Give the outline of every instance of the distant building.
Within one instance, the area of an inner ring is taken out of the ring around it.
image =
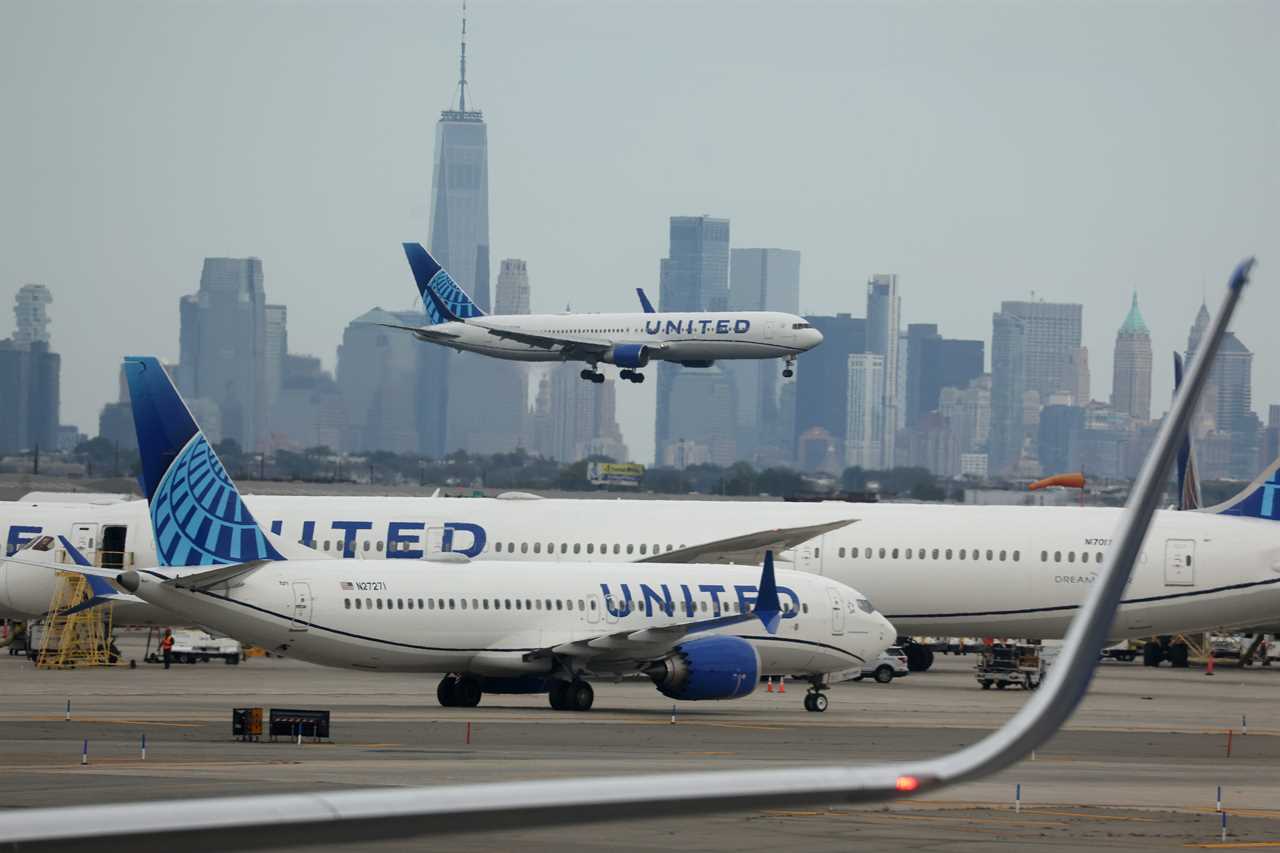
[[[1071,390],[1075,383],[1070,371],[1072,354],[1081,347],[1082,331],[1082,305],[1073,303],[1054,303],[1039,301],[1004,301],[1001,307],[1001,312],[1021,319],[1024,338],[1025,368],[1025,388],[1037,391],[1043,399],[1056,391]]]
[[[1069,405],[1049,405],[1040,413],[1038,447],[1042,471],[1046,476],[1077,471],[1081,468],[1081,445],[1085,424],[1085,408]]]
[[[50,322],[46,308],[53,300],[50,292],[46,286],[38,284],[27,284],[20,288],[15,298],[14,310],[16,325],[13,341],[21,347],[27,347],[36,342],[50,343],[50,334],[48,329]]]
[[[287,324],[287,308],[283,305],[266,305],[264,312],[265,327],[264,348],[264,368],[265,394],[268,407],[274,405],[281,388],[282,376],[288,351]]]
[[[218,407],[225,437],[235,440],[244,450],[258,450],[265,438],[267,398],[266,348],[267,320],[262,261],[256,258],[205,258],[198,292],[180,299],[180,364],[177,381],[186,399],[207,398]]]
[[[1091,401],[1091,377],[1089,365],[1088,348],[1082,346],[1073,351],[1070,356],[1070,364],[1069,368],[1070,376],[1068,389],[1071,395],[1073,404],[1079,406],[1087,406]]]
[[[992,474],[1004,474],[1015,466],[1021,454],[1024,440],[1023,398],[1026,387],[1026,346],[1025,325],[1022,318],[1012,314],[1001,312],[993,315],[991,388],[991,413],[989,467]]]
[[[666,443],[678,442],[685,446],[700,446],[706,448],[707,460],[718,465],[727,466],[738,460],[736,441],[737,430],[735,419],[735,389],[732,378],[717,364],[711,368],[695,369],[681,369],[669,378],[668,397],[670,407],[668,423],[669,435]],[[668,457],[664,448],[659,464]]]
[[[557,364],[545,371],[540,381],[532,420],[533,450],[546,457],[565,463],[577,462],[594,454],[605,455],[620,463],[628,460],[628,454],[616,417],[616,381],[609,379],[599,385],[583,382],[579,376],[579,367],[574,364]]]
[[[729,285],[729,220],[703,216],[674,216],[669,221],[669,256],[660,262],[659,311],[728,311]],[[675,408],[674,399],[682,387],[701,388],[704,382],[695,376],[706,368],[686,368],[666,361],[658,363],[656,373],[655,456],[658,464],[662,464],[667,443],[679,440],[707,445],[715,458],[724,458],[726,451],[736,454],[736,436],[731,429],[729,440],[732,447],[716,449],[711,445],[724,439],[723,430],[711,423],[715,418],[707,419],[705,429],[691,422]],[[717,381],[728,387],[727,391],[717,387],[718,392],[733,397],[733,381],[717,368]],[[737,411],[736,401],[723,415],[732,421]],[[707,403],[702,403],[699,410],[706,411]]]
[[[846,466],[875,470],[887,469],[884,442],[885,419],[883,407],[884,401],[882,390],[885,382],[885,357],[877,354],[860,353],[848,356],[847,416],[846,421],[844,462]]]
[[[866,324],[866,352],[883,356],[883,366],[880,416],[883,421],[881,427],[882,467],[893,467],[895,438],[899,422],[899,411],[900,360],[899,355],[901,302],[896,274],[877,274],[867,283]]]
[[[347,417],[344,399],[333,376],[323,369],[319,357],[291,354],[284,357],[280,388],[269,419],[271,448],[300,451],[323,446],[337,452],[343,448],[344,437],[347,433]]]
[[[503,259],[497,281],[494,308],[494,313],[498,315],[526,315],[530,313],[530,287],[526,261],[518,259]]]
[[[797,463],[803,471],[823,473],[837,476],[841,474],[843,467],[844,448],[838,445],[837,440],[830,432],[821,427],[815,426],[804,431],[797,439]]]
[[[916,422],[931,413],[937,411],[943,388],[967,388],[971,382],[984,374],[985,358],[985,343],[980,340],[960,340],[933,336],[917,340],[911,348],[910,365],[915,384],[914,390],[909,387],[908,411],[915,410]],[[915,398],[910,400],[910,389],[915,391]]]
[[[778,360],[767,359],[722,362],[735,384],[737,407],[737,442],[739,458],[753,461],[790,459],[792,451],[792,434],[783,428],[784,417],[780,411],[780,390],[784,384]],[[800,252],[791,250],[762,248],[731,249],[730,256],[730,309],[746,311],[775,311],[796,314],[799,310],[799,284]]]
[[[981,453],[985,460],[991,425],[992,413],[991,376],[983,375],[973,380],[964,389],[951,387],[941,389],[938,412],[945,420],[948,429],[954,437],[960,455]]]
[[[414,312],[394,313],[375,308],[349,323],[338,351],[336,383],[344,402],[346,417],[346,433],[338,449],[347,452],[361,452],[383,450],[398,453],[416,453],[420,451],[418,423],[418,350],[425,345],[410,336],[376,325],[380,323],[411,325],[421,324],[422,317]]]
[[[1149,421],[1151,416],[1152,347],[1150,333],[1139,309],[1137,295],[1135,291],[1128,315],[1117,333],[1113,361],[1113,385],[1111,401],[1112,409],[1129,415],[1139,421]]]
[[[824,335],[823,344],[799,356],[795,386],[795,418],[793,432],[797,436],[796,459],[804,470],[818,470],[808,466],[804,459],[812,459],[812,454],[804,453],[798,441],[816,427],[822,430],[832,439],[835,448],[837,469],[842,468],[847,426],[849,355],[866,352],[866,320],[841,313],[834,316],[808,316],[804,318]]]

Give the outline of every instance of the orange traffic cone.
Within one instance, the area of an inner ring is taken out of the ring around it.
[[[767,680],[767,692],[774,692],[773,681],[771,676]]]
[[[779,677],[779,688],[778,693],[785,693],[785,677]]]

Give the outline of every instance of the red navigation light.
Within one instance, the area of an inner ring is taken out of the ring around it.
[[[919,786],[919,780],[913,776],[901,776],[896,779],[895,786],[896,790],[900,792],[911,792],[916,790]]]

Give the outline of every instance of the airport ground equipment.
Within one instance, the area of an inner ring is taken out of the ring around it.
[[[235,708],[232,712],[232,736],[242,741],[258,741],[263,735],[263,707],[249,707],[247,708]]]
[[[330,735],[330,712],[326,710],[298,709],[273,709],[269,712],[267,733],[273,742],[279,737],[295,738],[300,736],[318,740],[328,739]]]
[[[685,772],[425,787],[218,798],[119,805],[17,810],[0,814],[0,846],[51,851],[118,849],[160,853],[257,849],[485,831],[571,825],[643,815],[649,819],[668,816],[884,801],[929,792],[990,775],[1015,764],[1052,737],[1083,699],[1177,455],[1222,340],[1253,266],[1252,258],[1237,266],[1220,309],[1139,473],[1113,537],[1113,547],[1068,630],[1054,668],[1056,674],[999,729],[972,745],[934,759],[908,762],[732,771]]]
[[[194,629],[177,629],[172,632],[174,644],[171,650],[171,662],[193,664],[199,662],[207,663],[215,659],[221,660],[230,665],[239,665],[243,655],[241,644],[232,638],[215,637],[202,630]],[[154,652],[149,652],[144,659],[149,663],[163,663],[162,657]]]
[[[1039,687],[1044,675],[1044,666],[1038,646],[1014,644],[994,644],[983,651],[975,668],[975,677],[984,690],[992,688],[1004,689],[1011,685],[1033,690]]]
[[[38,669],[67,669],[82,666],[108,666],[117,662],[119,656],[113,652],[111,641],[111,607],[76,609],[94,597],[87,576],[76,572],[60,571],[53,598],[43,626],[41,644],[35,660]]]

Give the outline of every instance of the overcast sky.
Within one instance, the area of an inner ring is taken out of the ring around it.
[[[1254,252],[1262,263],[1235,330],[1255,354],[1255,409],[1280,400],[1280,162],[1280,3],[1180,3],[628,3],[471,0],[469,58],[470,96],[489,124],[492,257],[527,259],[536,311],[631,309],[636,285],[655,291],[670,215],[707,213],[730,218],[733,246],[800,249],[803,311],[864,313],[863,283],[874,272],[899,273],[904,322],[938,322],[946,336],[988,338],[999,300],[1029,296],[1083,303],[1095,399],[1109,398],[1113,339],[1135,287],[1154,337],[1156,412],[1168,404],[1169,351],[1182,346],[1204,291],[1212,306],[1233,263]],[[434,125],[457,79],[457,2],[80,2],[5,0],[0,9],[0,336],[10,333],[12,294],[27,281],[51,287],[54,348],[63,354],[63,419],[94,435],[100,406],[115,395],[119,358],[137,352],[177,359],[179,296],[195,291],[204,256],[260,256],[269,300],[288,304],[290,349],[320,355],[331,368],[344,325],[373,305],[403,310],[417,298],[398,243],[426,239]],[[624,434],[636,459],[652,458],[653,384],[618,388]]]

